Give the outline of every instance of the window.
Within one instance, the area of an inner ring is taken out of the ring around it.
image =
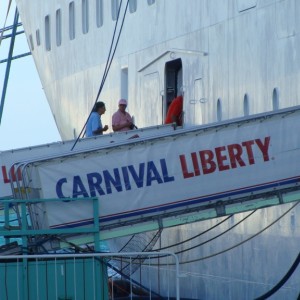
[[[274,111],[279,109],[279,92],[278,88],[274,88],[273,91],[272,101],[273,109]]]
[[[96,23],[98,28],[102,26],[103,26],[103,0],[96,0]]]
[[[82,30],[83,34],[84,34],[88,33],[89,27],[89,13],[88,0],[82,0]]]
[[[114,21],[117,20],[118,13],[120,2],[120,0],[111,0],[111,8],[112,18]]]
[[[48,14],[45,18],[45,46],[47,51],[50,51],[51,49],[51,39],[50,22],[50,17]]]
[[[134,13],[137,9],[137,0],[129,0],[129,9],[130,13]]]
[[[151,5],[155,3],[155,0],[147,0],[149,6],[150,5]]]
[[[36,31],[36,40],[37,46],[40,46],[41,42],[40,44],[40,31],[38,28]]]
[[[75,8],[74,3],[73,1],[69,3],[69,36],[70,40],[76,39],[75,38]]]
[[[220,97],[217,101],[217,121],[222,121],[222,105]]]
[[[34,49],[33,39],[31,33],[29,36],[29,42],[30,50],[33,51]]]
[[[248,94],[245,94],[244,97],[244,101],[243,105],[244,111],[244,116],[248,116],[249,114],[249,98]]]
[[[61,11],[59,8],[56,12],[56,45],[59,46],[61,45],[62,34],[61,21]]]
[[[122,68],[121,71],[121,98],[129,99],[128,98],[128,68]]]

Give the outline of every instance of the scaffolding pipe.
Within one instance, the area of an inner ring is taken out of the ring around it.
[[[4,106],[6,93],[8,82],[9,77],[10,69],[13,53],[15,39],[18,23],[19,14],[17,9],[16,7],[14,21],[12,30],[12,34],[10,46],[8,56],[4,81],[1,99],[0,106],[0,125],[1,123]]]

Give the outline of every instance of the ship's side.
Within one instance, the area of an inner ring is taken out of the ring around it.
[[[139,127],[160,124],[165,113],[162,109],[164,99],[169,91],[165,79],[165,63],[178,59],[182,60],[182,82],[180,87],[184,93],[185,120],[188,125],[214,122],[220,119],[228,119],[248,113],[252,114],[272,110],[273,106],[282,108],[299,104],[299,46],[299,22],[296,17],[300,7],[298,1],[202,1],[192,0],[186,1],[155,1],[151,6],[149,1],[137,1],[135,13],[128,10],[117,49],[100,98],[106,102],[107,108],[105,123],[111,124],[110,116],[117,108],[117,100],[121,97],[128,97],[130,113],[136,117]],[[115,23],[111,4],[119,1],[42,1],[35,0],[28,2],[18,0],[17,3],[44,89],[63,139],[73,138],[74,129],[77,135],[82,128],[96,98],[108,56]],[[102,3],[101,19],[103,23],[97,28],[97,3]],[[88,13],[83,13],[84,3],[88,3]],[[87,29],[83,32],[84,19],[88,22]],[[123,15],[121,9],[119,24]],[[74,25],[70,24],[74,15]]]
[[[189,0],[139,1],[130,2],[114,58],[100,97],[106,103],[107,111],[102,122],[111,126],[111,115],[117,108],[117,100],[121,97],[128,98],[128,109],[139,127],[161,124],[166,113],[168,99],[181,93],[184,97],[184,126],[189,127],[194,125],[210,123],[293,106],[300,104],[300,57],[300,21],[297,17],[300,10],[300,2],[296,0],[237,0],[233,1]],[[220,218],[164,230],[156,249],[174,245],[182,241],[186,242],[170,248],[176,252],[194,247],[180,254],[181,267],[186,276],[182,280],[182,297],[198,299],[250,299],[272,288],[284,275],[298,254],[300,241],[300,210],[298,206],[285,215],[291,204],[257,211],[247,218],[248,213],[234,215],[222,224]],[[28,1],[16,0],[34,59],[50,106],[63,139],[68,139],[78,135],[84,125],[98,92],[106,64],[116,22],[116,14],[119,1],[90,1],[34,0]],[[299,269],[276,295],[273,299],[295,299],[299,292]],[[203,260],[201,258],[232,247],[273,223],[271,227],[246,243],[222,254]],[[123,1],[117,32],[120,26],[127,1]],[[196,240],[187,240],[205,230],[209,230]],[[115,247],[122,245],[124,241],[114,241]],[[227,230],[245,218],[242,223],[231,229]],[[210,239],[222,233],[223,235],[211,241]]]

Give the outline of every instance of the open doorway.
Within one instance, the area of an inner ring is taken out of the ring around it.
[[[175,60],[170,61],[165,64],[165,97],[163,115],[163,119],[165,119],[168,109],[171,103],[177,96],[182,95],[182,85],[183,79],[182,66],[182,62],[180,58]]]

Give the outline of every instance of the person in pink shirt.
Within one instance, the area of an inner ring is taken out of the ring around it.
[[[125,99],[120,99],[118,105],[120,106],[119,107],[118,111],[113,114],[112,119],[112,127],[114,132],[121,131],[125,131],[130,130],[134,128],[134,125],[132,121],[132,118],[129,113],[126,112],[127,102],[127,100]]]

